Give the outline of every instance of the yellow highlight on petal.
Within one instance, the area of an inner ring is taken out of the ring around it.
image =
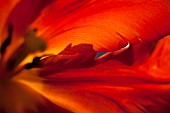
[[[44,104],[42,96],[35,91],[30,87],[26,84],[29,83],[29,85],[32,85],[32,87],[36,87],[39,89],[41,89],[41,87],[39,83],[41,82],[41,79],[36,76],[36,71],[32,70],[23,70],[22,72],[15,76],[14,77],[14,78],[6,80],[0,82],[0,95],[1,93],[0,100],[0,108],[2,108],[8,113],[25,113],[23,112],[27,109],[28,110],[34,111],[36,112],[38,110],[36,106],[41,103],[42,104]]]

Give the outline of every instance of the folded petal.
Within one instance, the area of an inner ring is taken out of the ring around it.
[[[107,52],[98,58],[97,57],[97,62],[99,63],[109,61],[107,60],[112,60],[113,64],[119,65],[118,64],[125,66],[132,66],[136,65],[135,66],[143,64],[143,62],[146,62],[149,58],[154,49],[157,42],[146,42],[148,43],[144,42],[146,43],[135,44],[137,45],[131,45],[131,46],[127,48],[122,51],[123,50],[119,50],[114,52]]]
[[[140,68],[143,70],[148,70],[147,72],[153,76],[155,78],[161,78],[167,80],[165,79],[170,79],[170,70],[169,72],[170,64],[170,36],[169,36],[165,37],[166,38],[160,40],[152,54],[150,58],[147,60],[146,61]]]
[[[170,101],[169,102],[170,90],[170,78],[162,79],[161,77],[162,73],[155,73],[159,77],[155,78],[150,72],[152,71],[148,68],[146,70],[139,68],[139,66],[132,65],[132,66],[123,65],[119,60],[111,59],[111,58],[106,61],[96,63],[92,66],[80,68],[71,68],[78,65],[80,61],[72,60],[72,57],[68,57],[64,56],[67,58],[66,61],[70,60],[71,61],[68,67],[64,71],[59,67],[64,67],[68,64],[62,61],[63,57],[58,58],[57,60],[53,59],[54,63],[52,69],[54,70],[49,70],[49,68],[42,68],[43,70],[39,72],[39,76],[43,77],[44,79],[41,83],[36,81],[36,85],[41,86],[41,88],[35,87],[35,85],[27,81],[23,82],[26,85],[30,87],[50,101],[60,107],[68,110],[72,112],[81,113],[128,113],[158,113],[162,112],[165,113],[169,113]],[[79,44],[79,46],[68,47],[59,54],[62,55],[70,55],[77,52],[81,52],[79,50],[85,51],[83,46]],[[52,63],[51,60],[45,58],[46,63]]]
[[[61,72],[68,69],[81,68],[93,66],[95,63],[95,57],[96,53],[93,49],[93,46],[89,44],[82,44],[76,45],[72,47],[72,45],[70,44],[62,51],[57,55],[48,56],[41,60],[33,60],[33,62],[26,65],[27,68],[40,67],[41,67],[42,70],[45,76],[50,75],[52,73]]]
[[[39,34],[46,38],[49,44],[48,53],[57,53],[64,49],[67,45],[71,43],[75,45],[83,43],[92,44],[95,50],[100,51],[114,51],[126,46],[129,42],[132,44],[139,43],[142,41],[147,41],[156,40],[161,38],[169,34],[170,34],[170,4],[169,0],[149,0],[151,1],[145,0],[136,1],[132,0],[102,0],[98,1],[94,0],[82,0],[84,1],[76,0],[70,0],[66,1],[58,0],[47,8],[32,26],[39,28]]]

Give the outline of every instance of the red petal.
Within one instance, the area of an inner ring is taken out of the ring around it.
[[[121,48],[127,45],[127,42],[133,43],[139,43],[141,40],[146,41],[157,40],[170,33],[170,2],[167,0],[161,0],[157,1],[153,0],[148,1],[148,0],[135,1],[129,0],[118,1],[112,0],[103,0],[97,1],[87,0],[79,1],[75,0],[71,0],[65,1],[59,0],[47,8],[34,24],[33,26],[38,27],[40,36],[41,35],[48,40],[49,46],[48,53],[57,53],[65,48],[68,44],[72,43],[74,45],[80,44],[82,43],[93,44],[95,50],[102,51],[113,51]]]
[[[93,49],[93,46],[91,45],[86,44],[82,44],[71,47],[71,44],[70,44],[62,51],[57,55],[49,57],[46,58],[40,61],[39,63],[43,69],[43,73],[45,74],[46,72],[46,76],[54,72],[60,72],[67,69],[74,68],[80,68],[92,66],[94,64],[94,60],[96,53]]]
[[[1,39],[5,37],[3,37],[4,33],[2,32],[4,32],[3,27],[4,29],[4,24],[5,24],[7,17],[8,19],[9,14],[11,11],[16,5],[19,1],[20,0],[0,0],[0,43],[3,43],[1,41],[5,39]]]
[[[9,13],[7,9],[7,14],[8,14],[5,21],[1,21],[4,22],[3,31],[3,36],[2,37],[4,42],[5,37],[6,39],[8,35],[7,32],[10,24],[11,25],[12,25],[14,30],[12,32],[12,40],[8,48],[10,48],[7,52],[5,58],[8,58],[18,47],[22,43],[24,39],[23,40],[23,35],[25,35],[25,32],[29,29],[30,25],[40,14],[42,10],[43,9],[53,1],[55,0],[22,0],[19,1],[17,0],[18,2],[19,3],[15,5],[15,8],[13,5],[13,9],[11,9]],[[7,6],[5,5],[3,6],[7,7],[8,7],[8,3]],[[11,3],[13,3],[12,0]]]
[[[115,52],[109,52],[98,58],[97,61],[98,62],[100,63],[103,62],[110,60],[113,60],[111,61],[115,60],[116,65],[118,61],[122,64],[120,65],[125,65],[129,66],[136,65],[140,65],[148,59],[153,50],[155,46],[156,42],[149,42],[147,43],[143,43],[135,45],[131,45],[128,49],[118,54],[115,54]]]
[[[11,24],[15,27],[14,28],[16,34],[20,34],[20,35],[24,33],[25,31],[26,30],[27,30],[29,25],[38,17],[41,12],[41,10],[51,3],[51,2],[55,0],[35,0],[37,1],[33,0],[21,0],[17,5],[12,11],[9,16],[7,21],[7,25],[10,24]]]
[[[40,72],[40,76],[45,76],[46,79],[45,79],[43,84],[40,83],[41,88],[34,87],[31,83],[27,83],[28,87],[29,86],[49,100],[55,104],[59,106],[69,110],[73,112],[84,113],[114,113],[112,112],[119,113],[141,113],[145,112],[150,113],[158,113],[162,112],[165,113],[169,113],[170,101],[169,102],[170,90],[170,78],[165,80],[161,79],[160,75],[157,79],[153,78],[153,76],[148,73],[149,69],[147,70],[142,70],[135,66],[131,66],[119,65],[120,62],[113,59],[108,61],[102,62],[98,64],[93,67],[86,67],[82,68],[72,69],[72,66],[76,65],[76,62],[72,62],[69,67],[65,70],[57,71],[58,68],[62,67],[66,63],[61,63],[57,67],[53,67],[56,71],[53,70],[52,73],[47,71],[46,72],[42,71]],[[62,53],[68,55],[75,52],[73,48],[72,51],[71,53],[69,49],[65,49]],[[52,76],[46,76],[46,75],[49,72]]]
[[[161,78],[167,80],[165,79],[170,79],[170,70],[169,72],[170,66],[170,36],[165,37],[164,39],[160,40],[156,47],[156,48],[151,56],[149,60],[147,60],[145,64],[141,66],[141,69],[145,70],[154,77],[157,78]]]

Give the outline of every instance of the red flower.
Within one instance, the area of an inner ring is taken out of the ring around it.
[[[169,103],[170,89],[169,64],[170,37],[166,35],[170,35],[170,2],[167,0],[150,1],[144,0],[133,1],[133,0],[80,0],[69,0],[65,1],[61,0],[54,1],[54,0],[20,0],[15,1],[1,0],[0,11],[1,22],[0,27],[1,34],[0,37],[1,41],[0,72],[0,113],[35,113],[39,112],[48,113],[63,113],[67,112],[86,113],[148,113],[169,113],[170,101]],[[44,39],[47,41],[48,46],[45,51],[46,45]],[[28,61],[33,58],[32,62]]]

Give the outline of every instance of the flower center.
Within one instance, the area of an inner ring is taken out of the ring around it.
[[[36,30],[34,29],[28,30],[23,37],[24,37],[24,42],[15,50],[14,51],[11,55],[7,60],[4,60],[5,55],[7,50],[11,48],[9,46],[11,43],[13,32],[13,27],[11,24],[8,29],[8,36],[4,42],[2,44],[0,48],[0,78],[2,81],[2,78],[8,79],[12,77],[22,70],[24,68],[20,66],[21,62],[31,53],[33,53],[39,51],[44,51],[46,48],[46,41],[41,38],[36,36]]]

